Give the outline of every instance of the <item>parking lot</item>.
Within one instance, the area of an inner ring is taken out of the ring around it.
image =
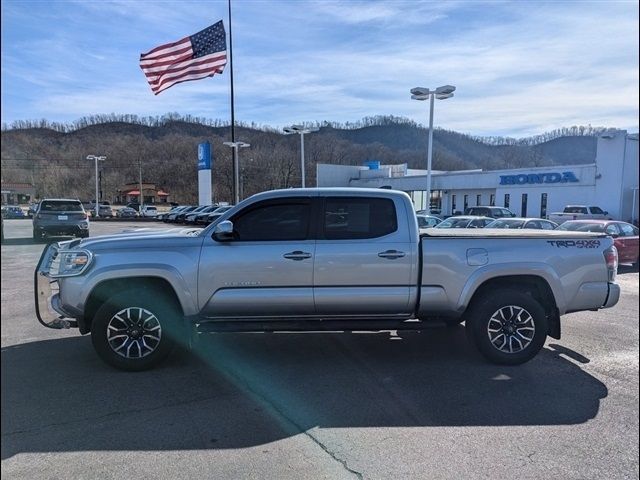
[[[78,478],[254,478],[258,479],[417,478],[520,478],[606,479],[638,478],[638,271],[622,266],[617,277],[623,291],[619,304],[610,310],[572,314],[563,318],[563,340],[549,339],[543,351],[531,362],[514,368],[488,364],[468,347],[463,327],[449,328],[436,324],[422,333],[284,334],[220,334],[206,338],[199,356],[177,351],[159,369],[140,373],[121,373],[101,363],[87,338],[72,330],[48,330],[37,324],[33,302],[33,270],[44,245],[32,242],[30,220],[4,220],[6,242],[2,246],[2,474],[11,479]],[[129,222],[96,222],[91,225],[92,236],[140,226]],[[163,228],[162,224],[148,223],[144,227]]]

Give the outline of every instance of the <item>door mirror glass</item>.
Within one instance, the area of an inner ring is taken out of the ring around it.
[[[213,235],[214,239],[219,241],[223,241],[232,240],[234,231],[233,221],[226,220],[217,224],[214,228]]]

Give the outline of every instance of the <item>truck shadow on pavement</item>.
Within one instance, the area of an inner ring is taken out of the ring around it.
[[[553,425],[579,424],[595,417],[608,388],[580,366],[590,360],[557,344],[548,345],[534,360],[522,366],[507,367],[488,364],[474,353],[467,344],[463,328],[432,328],[422,333],[407,332],[398,337],[386,333],[320,334],[222,334],[203,338],[197,355],[178,350],[158,370],[131,374],[110,369],[96,357],[88,337],[70,337],[2,347],[2,459],[26,452],[66,452],[112,450],[145,450],[149,451],[241,448],[266,444],[316,428]]]

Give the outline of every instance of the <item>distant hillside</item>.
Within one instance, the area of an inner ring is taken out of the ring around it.
[[[211,122],[200,119],[184,118],[173,114],[168,117],[140,118],[133,116],[111,116],[82,119],[71,125],[24,122],[1,131],[2,180],[8,182],[32,182],[40,196],[69,195],[92,199],[93,165],[85,159],[88,154],[100,154],[108,157],[101,167],[103,172],[103,190],[108,199],[115,196],[116,190],[126,182],[137,181],[140,164],[145,181],[156,183],[169,191],[176,202],[196,202],[197,173],[195,169],[198,143],[207,139],[213,144],[214,164],[214,191],[218,200],[230,200],[232,181],[230,149],[222,144],[230,135],[229,127],[218,121]],[[359,164],[374,159],[386,164],[407,163],[410,168],[425,168],[428,133],[426,129],[408,120],[391,117],[371,117],[359,123],[344,126],[325,122],[317,125],[321,130],[305,137],[307,177],[312,186],[315,181],[316,163]],[[539,142],[494,138],[489,141],[437,128],[434,133],[434,169],[451,170],[472,168],[493,169],[550,165],[591,163],[595,161],[596,137],[587,135],[557,136],[541,136]],[[241,150],[240,157],[244,196],[266,189],[285,188],[300,185],[298,135],[286,136],[271,128],[252,125],[236,126],[236,138],[251,144],[251,148]],[[578,126],[564,133],[573,133]]]

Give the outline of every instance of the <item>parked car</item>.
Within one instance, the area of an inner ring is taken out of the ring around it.
[[[196,219],[196,224],[203,225],[207,225],[211,223],[217,219],[234,206],[229,205],[221,206],[217,208],[211,212],[203,215],[199,215]]]
[[[49,235],[70,235],[85,238],[89,236],[89,221],[87,213],[79,200],[69,199],[43,199],[40,203],[33,220],[33,239],[40,239]]]
[[[116,211],[116,217],[121,218],[134,218],[138,216],[138,212],[134,209],[129,207],[124,207],[117,210]]]
[[[567,231],[604,233],[611,236],[614,240],[614,244],[617,250],[620,263],[630,263],[638,266],[640,245],[639,240],[639,228],[629,223],[619,221],[599,220],[595,219],[593,220],[581,220],[567,221],[558,227],[558,230]]]
[[[109,202],[101,202],[98,207],[99,210],[98,215],[101,218],[113,218],[114,214]],[[96,202],[92,201],[88,203],[84,202],[83,206],[85,210],[91,218],[96,218],[96,208],[95,203]]]
[[[162,221],[166,221],[167,216],[172,213],[176,211],[178,210],[176,209],[182,208],[181,206],[177,205],[173,206],[172,206],[170,210],[160,213],[158,213],[155,217],[156,220]]]
[[[152,217],[156,217],[158,214],[157,207],[152,205],[144,205],[143,207],[142,205],[142,210],[140,216],[143,217],[147,217],[151,218]]]
[[[27,215],[29,218],[33,218],[34,215],[37,210],[38,206],[38,202],[31,202],[29,205],[27,213]]]
[[[416,211],[416,215],[428,215],[435,216],[439,218],[441,217],[441,209],[437,208],[434,207],[429,210],[424,209]]]
[[[126,206],[133,209],[137,212],[140,213],[140,204],[135,202],[129,202],[131,203],[127,203]]]
[[[548,336],[560,338],[561,316],[568,312],[609,308],[618,302],[621,288],[615,283],[617,255],[612,239],[604,234],[558,231],[519,230],[505,236],[494,230],[454,230],[432,229],[421,235],[408,194],[386,189],[329,189],[315,188],[264,192],[244,201],[242,207],[227,211],[217,223],[199,232],[183,229],[155,233],[143,232],[93,239],[76,244],[53,244],[44,250],[35,270],[36,318],[45,326],[53,328],[77,327],[82,334],[91,332],[93,346],[103,361],[122,370],[146,370],[166,359],[174,344],[191,345],[191,339],[202,334],[221,331],[255,332],[270,331],[429,330],[431,320],[444,317],[455,323],[465,319],[469,340],[489,360],[499,364],[516,365],[532,359],[543,347]],[[590,248],[565,248],[568,242],[590,244]]]
[[[507,208],[492,206],[476,206],[474,207],[469,207],[464,211],[464,215],[469,216],[480,216],[494,218],[512,218],[517,216]]]
[[[548,219],[558,224],[561,224],[567,221],[572,220],[594,219],[611,220],[613,219],[608,212],[603,210],[599,207],[595,206],[577,205],[569,205],[564,208],[563,212],[556,212],[548,215]]]
[[[188,213],[198,207],[196,206],[184,206],[178,208],[167,216],[165,221],[171,223],[176,223],[179,215]]]
[[[459,229],[466,228],[484,228],[495,219],[492,218],[475,216],[458,216],[456,217],[450,217],[438,224],[435,228],[455,228]]]
[[[548,220],[537,218],[505,218],[501,219],[496,219],[484,228],[511,229],[530,229],[553,230],[557,228],[557,224]]]
[[[200,210],[195,210],[191,212],[185,216],[185,223],[192,224],[197,224],[197,218],[201,216],[205,216],[212,212],[218,208],[220,208],[216,205],[210,205],[205,207]]]
[[[430,228],[434,227],[442,222],[442,219],[433,215],[416,215],[418,222],[419,228]]]
[[[27,218],[20,206],[3,206],[2,209],[2,217],[6,219],[20,219]]]
[[[198,213],[207,207],[208,206],[196,206],[196,207],[184,210],[177,215],[176,215],[175,219],[175,223],[185,223],[186,216],[190,214],[193,214]]]

